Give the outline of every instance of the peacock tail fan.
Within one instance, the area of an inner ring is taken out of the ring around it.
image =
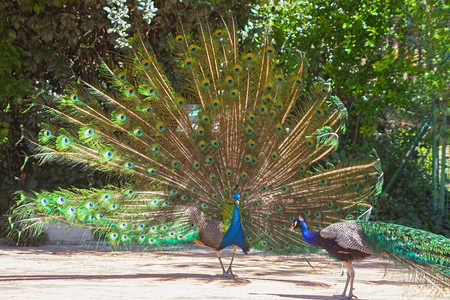
[[[363,234],[372,251],[380,255],[386,255],[412,270],[420,277],[425,279],[430,282],[441,284],[447,288],[450,288],[450,240],[444,236],[418,229],[395,224],[380,222],[356,221],[361,226]]]
[[[198,232],[195,226],[187,217],[184,211],[184,207],[172,202],[159,192],[147,191],[139,191],[131,189],[120,189],[110,186],[103,189],[63,189],[53,192],[43,191],[39,193],[29,192],[22,192],[18,204],[13,213],[14,217],[21,216],[15,220],[19,230],[25,230],[29,227],[35,230],[43,230],[47,224],[57,220],[67,224],[90,229],[102,240],[106,240],[112,245],[135,243],[145,246],[154,246],[162,244],[175,244],[191,242],[198,237]]]
[[[320,165],[321,161],[338,146],[338,132],[343,129],[347,112],[338,98],[330,95],[326,86],[317,85],[304,93],[304,59],[300,55],[295,70],[289,70],[277,64],[276,52],[267,38],[250,50],[240,50],[234,23],[224,22],[215,27],[207,22],[200,22],[198,38],[194,39],[182,30],[169,40],[178,68],[177,88],[168,80],[150,47],[140,34],[132,39],[132,46],[118,68],[100,61],[100,71],[106,83],[97,85],[83,82],[61,97],[40,103],[49,117],[37,140],[31,140],[42,162],[56,160],[72,166],[79,165],[90,167],[124,179],[126,188],[113,188],[84,190],[76,189],[26,194],[25,198],[45,217],[50,216],[94,228],[103,238],[140,241],[139,226],[146,242],[151,241],[175,243],[179,240],[159,231],[163,225],[167,233],[181,234],[186,241],[195,237],[197,224],[192,225],[193,221],[205,217],[205,222],[219,220],[228,227],[232,216],[233,191],[241,193],[240,212],[245,237],[249,246],[278,253],[302,252],[306,244],[287,228],[300,211],[309,216],[315,229],[344,219],[349,213],[367,208],[373,196],[379,192],[382,180],[380,164],[376,156],[365,161],[338,165]],[[159,235],[153,235],[148,231],[155,226]],[[64,126],[55,126],[55,121],[64,122]],[[58,204],[59,197],[65,198],[64,204]],[[111,204],[117,205],[116,210],[111,210]],[[192,218],[192,211],[200,213]],[[76,211],[70,214],[70,207]]]

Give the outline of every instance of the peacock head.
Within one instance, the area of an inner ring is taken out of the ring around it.
[[[299,217],[294,219],[292,222],[290,230],[292,231],[296,228],[301,228],[301,222],[305,222],[306,220],[304,216],[300,213]]]
[[[235,192],[233,196],[234,196],[235,202],[237,206],[239,206],[240,194],[237,192]]]
[[[239,207],[240,201],[240,195],[237,191],[238,189],[238,185],[236,185],[233,189],[234,192],[233,197],[236,205]]]

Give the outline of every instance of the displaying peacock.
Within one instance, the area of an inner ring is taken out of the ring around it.
[[[387,256],[407,267],[431,283],[437,283],[446,288],[450,288],[450,241],[445,237],[422,230],[399,225],[380,222],[362,221],[347,221],[332,224],[316,232],[310,232],[306,224],[305,217],[301,215],[292,222],[291,231],[300,227],[304,239],[309,245],[321,247],[327,251],[330,255],[342,262],[347,270],[347,279],[343,293],[336,297],[353,299],[353,284],[355,273],[352,264],[352,260],[359,260],[372,255],[380,255]],[[345,293],[350,282],[349,295]]]
[[[306,210],[313,216],[316,229],[341,220],[350,213],[367,209],[371,197],[379,191],[382,179],[379,160],[373,157],[364,162],[331,165],[320,161],[337,147],[339,131],[343,129],[347,111],[338,98],[329,95],[327,87],[319,83],[304,94],[304,61],[300,56],[294,69],[277,65],[277,56],[268,39],[250,49],[240,49],[234,22],[223,21],[216,27],[201,21],[197,40],[183,30],[169,40],[178,68],[175,84],[168,80],[150,47],[140,34],[131,40],[131,48],[123,57],[119,67],[110,66],[100,59],[100,71],[105,81],[96,85],[86,82],[72,88],[66,95],[42,101],[41,106],[48,119],[37,139],[30,138],[42,163],[52,160],[65,163],[70,166],[86,166],[117,176],[122,181],[119,186],[110,185],[101,189],[62,189],[54,191],[21,191],[21,198],[12,213],[17,230],[39,228],[43,224],[57,220],[93,229],[99,237],[115,245],[134,243],[151,246],[195,242],[216,251],[225,276],[233,277],[231,265],[238,247],[245,252],[252,248],[284,254],[302,252],[307,245],[289,230],[289,219],[293,221],[299,211]],[[230,245],[235,246],[229,268],[225,270],[221,260],[221,249]]]

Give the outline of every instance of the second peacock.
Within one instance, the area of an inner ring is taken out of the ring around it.
[[[93,229],[100,237],[114,245],[136,243],[149,246],[195,242],[216,251],[225,276],[234,276],[230,266],[227,271],[223,266],[220,252],[225,246],[234,245],[233,257],[239,246],[246,252],[251,248],[285,254],[303,252],[306,244],[289,231],[289,220],[293,221],[301,210],[312,217],[314,227],[319,229],[346,217],[349,213],[367,209],[372,197],[379,191],[382,180],[380,164],[376,158],[341,165],[321,164],[322,159],[337,147],[339,133],[344,127],[346,109],[337,98],[329,95],[326,86],[318,85],[304,92],[304,61],[300,56],[294,69],[278,65],[275,50],[266,38],[249,49],[240,49],[234,22],[221,21],[214,25],[201,21],[196,39],[184,31],[169,40],[178,69],[176,84],[168,80],[150,47],[140,34],[134,38],[119,67],[110,66],[100,60],[99,69],[105,82],[97,85],[85,81],[74,87],[63,96],[42,101],[41,105],[48,118],[37,139],[30,138],[42,163],[53,159],[71,166],[88,166],[122,179],[120,186],[108,186],[102,189],[65,189],[38,192],[24,191],[13,213],[17,228],[37,229],[48,222],[56,220]]]
[[[291,229],[300,228],[305,241],[313,246],[322,247],[332,256],[342,262],[347,270],[347,280],[342,295],[336,295],[339,298],[351,299],[357,296],[353,296],[353,284],[355,273],[351,263],[355,260],[360,260],[372,255],[385,256],[410,269],[412,273],[430,283],[441,293],[445,296],[444,290],[450,288],[450,242],[446,237],[422,230],[395,224],[357,220],[351,220],[332,224],[317,232],[310,232],[307,226],[305,216],[301,215],[292,221]],[[345,293],[349,286],[349,294]]]

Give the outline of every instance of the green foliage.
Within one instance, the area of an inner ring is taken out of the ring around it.
[[[0,122],[0,144],[2,144],[6,142],[9,134],[9,123],[5,122]]]
[[[15,33],[6,27],[3,21],[0,20],[0,39],[3,41],[0,45],[0,106],[2,110],[6,109],[6,100],[10,97],[14,97],[20,101],[32,86],[21,76],[23,67],[21,61],[24,55],[24,52],[22,48],[14,44],[14,39]]]
[[[25,95],[31,88],[31,86],[23,76],[22,72],[23,68],[21,63],[24,53],[22,48],[14,44],[14,33],[5,26],[4,22],[0,19],[0,39],[2,42],[0,45],[0,145],[6,143],[8,140],[8,136],[10,133],[10,125],[11,119],[9,113],[11,111],[10,102],[13,99],[20,103]]]

